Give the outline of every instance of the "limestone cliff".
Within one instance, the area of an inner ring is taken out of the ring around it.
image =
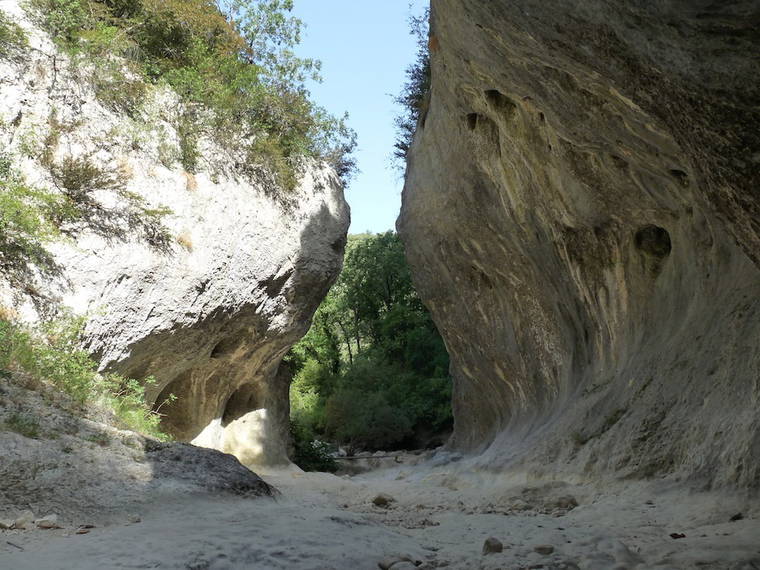
[[[186,172],[177,159],[181,142],[177,126],[178,99],[170,90],[153,89],[136,117],[106,107],[80,64],[75,66],[43,33],[31,26],[15,1],[2,6],[26,28],[31,46],[22,58],[0,61],[0,144],[32,185],[53,188],[49,165],[85,159],[101,171],[115,173],[152,208],[166,207],[171,211],[162,221],[170,235],[169,247],[157,248],[138,236],[115,240],[91,231],[50,246],[62,271],[59,279],[45,281],[35,294],[58,301],[78,315],[86,315],[85,343],[103,367],[139,379],[154,375],[156,382],[148,392],[150,403],[160,404],[172,393],[178,401],[163,408],[165,428],[179,439],[233,453],[246,465],[287,462],[285,443],[288,436],[288,382],[277,374],[280,358],[307,329],[312,315],[340,270],[349,214],[339,179],[330,168],[310,162],[297,188],[286,195],[261,176],[243,175],[234,142],[225,148],[202,136],[198,142],[199,160],[195,173]],[[105,190],[97,195],[104,205],[119,200]]]
[[[756,2],[678,1],[663,3],[537,0],[433,0],[431,27],[432,92],[410,153],[399,230],[404,239],[418,289],[432,312],[451,352],[455,391],[455,448],[484,451],[483,464],[497,467],[511,464],[536,474],[688,477],[704,485],[760,487],[760,140],[760,33],[760,5]]]

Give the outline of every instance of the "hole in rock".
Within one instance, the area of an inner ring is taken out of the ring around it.
[[[621,170],[627,168],[628,164],[628,162],[620,156],[612,154],[610,156],[612,160],[615,167],[621,169]]]
[[[484,92],[486,99],[491,107],[500,112],[511,114],[516,110],[516,105],[510,98],[497,90],[491,89]]]
[[[669,170],[670,175],[676,179],[682,186],[688,186],[688,177],[687,173],[681,170],[676,169]]]
[[[467,125],[470,130],[474,130],[477,127],[479,116],[477,113],[471,113],[466,116]]]
[[[231,336],[223,339],[215,345],[210,354],[210,358],[214,359],[219,358],[232,353],[237,349],[241,342],[240,338],[236,336]]]
[[[252,384],[247,384],[242,386],[231,395],[226,404],[222,418],[222,425],[225,426],[257,408],[256,387]]]
[[[640,228],[635,235],[635,244],[637,249],[649,255],[660,258],[665,258],[670,254],[672,247],[670,236],[667,230],[661,227],[654,225],[647,225]]]
[[[192,401],[187,398],[183,398],[182,395],[191,393],[193,389],[193,370],[187,370],[178,376],[163,388],[153,403],[152,408],[163,415],[161,422],[162,430],[180,440],[190,441],[200,430],[196,417],[196,411],[192,406]],[[171,402],[172,396],[177,397],[176,401]]]

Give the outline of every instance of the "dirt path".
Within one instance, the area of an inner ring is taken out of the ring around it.
[[[395,468],[346,479],[329,475],[282,472],[264,476],[283,492],[278,500],[203,496],[188,496],[144,506],[138,523],[97,528],[85,535],[72,535],[72,529],[49,531],[3,531],[0,535],[0,568],[18,570],[79,570],[121,568],[204,569],[376,569],[380,561],[405,557],[420,563],[420,568],[600,568],[720,568],[739,570],[760,569],[760,523],[757,505],[714,494],[687,495],[681,491],[648,485],[629,485],[624,490],[607,489],[603,495],[590,487],[557,483],[528,486],[496,476],[470,473],[463,464],[458,474],[446,469]],[[485,538],[493,536],[501,541],[504,551],[484,556],[481,552]],[[384,492],[394,498],[387,507],[374,506],[371,499]],[[393,566],[394,570],[414,567],[400,562]],[[743,519],[730,522],[730,518],[741,511]],[[671,533],[685,534],[684,538],[670,538]]]

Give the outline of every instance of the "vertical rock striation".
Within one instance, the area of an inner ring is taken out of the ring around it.
[[[152,207],[168,207],[171,213],[163,220],[171,236],[171,247],[159,250],[139,238],[109,239],[90,231],[50,246],[62,271],[59,279],[42,283],[37,295],[57,300],[77,315],[86,316],[85,344],[104,369],[142,380],[152,375],[157,381],[148,387],[148,399],[158,408],[172,393],[178,400],[163,408],[165,428],[179,439],[233,453],[246,465],[287,462],[288,418],[288,379],[277,373],[282,355],[307,331],[311,317],[340,271],[349,221],[342,185],[332,168],[314,163],[307,164],[298,187],[286,194],[263,175],[254,176],[245,169],[247,157],[238,155],[234,144],[223,148],[203,136],[198,141],[199,167],[195,173],[186,172],[177,161],[181,144],[177,124],[178,98],[168,90],[154,89],[133,116],[104,105],[87,77],[88,70],[71,63],[44,34],[27,22],[16,1],[2,7],[25,26],[31,44],[23,58],[0,60],[0,147],[32,186],[55,187],[48,165],[81,160],[117,177]],[[99,191],[96,198],[108,207],[119,200],[109,191]]]
[[[760,487],[760,116],[759,7],[757,2],[674,1],[660,4],[590,1],[433,0],[431,30],[432,92],[411,149],[399,225],[419,292],[432,312],[450,351],[455,382],[453,447],[484,452],[482,461],[489,466],[519,465],[533,473],[579,473],[639,477],[659,475],[687,476],[706,485]]]

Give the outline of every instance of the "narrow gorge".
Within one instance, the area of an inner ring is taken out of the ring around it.
[[[453,432],[443,447],[353,456],[351,445],[334,446],[340,474],[304,472],[294,462],[290,349],[303,338],[343,267],[351,216],[344,192],[353,141],[342,124],[311,103],[305,80],[312,62],[295,58],[290,2],[192,2],[140,0],[2,0],[0,12],[0,568],[353,569],[760,569],[760,7],[760,1],[671,0],[650,5],[607,0],[432,0],[421,62],[407,72],[420,90],[411,110],[417,127],[400,149],[406,166],[398,228],[416,293],[402,294],[431,315],[451,360]],[[66,376],[79,378],[94,395],[80,396]],[[59,344],[75,355],[56,365]],[[81,29],[51,15],[82,18]],[[311,436],[310,451],[330,447]],[[255,43],[262,30],[282,35]]]

